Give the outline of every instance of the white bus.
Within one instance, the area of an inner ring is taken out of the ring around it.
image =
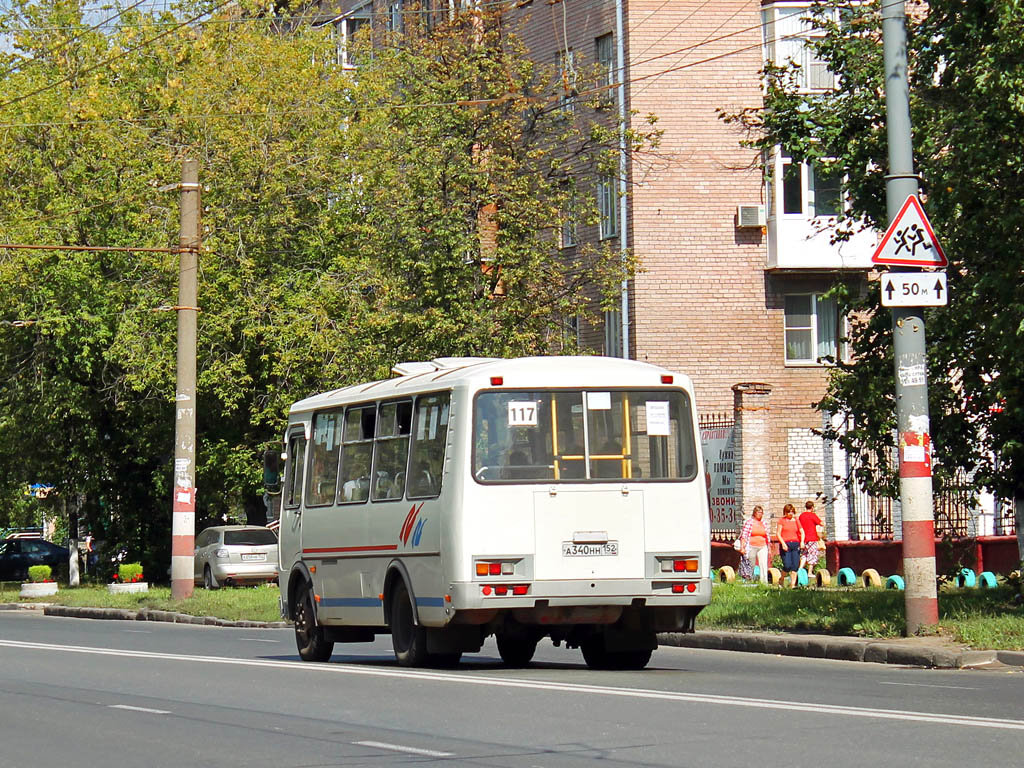
[[[478,652],[487,637],[495,634],[500,656],[508,666],[526,666],[543,636],[581,650],[590,668],[643,668],[657,645],[656,632],[689,632],[711,595],[709,511],[692,386],[686,376],[640,362],[600,357],[540,357],[517,359],[447,358],[395,366],[396,377],[316,395],[293,404],[285,437],[279,548],[282,615],[293,620],[301,659],[327,661],[336,642],[364,642],[390,632],[397,661],[406,667],[455,665],[464,652]],[[276,451],[268,452],[271,484],[278,472]]]

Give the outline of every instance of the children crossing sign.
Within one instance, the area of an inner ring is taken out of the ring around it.
[[[873,254],[872,263],[880,265],[893,265],[917,267],[946,267],[948,262],[916,195],[909,195]]]

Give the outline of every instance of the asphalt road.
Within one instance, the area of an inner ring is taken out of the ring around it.
[[[150,622],[92,621],[4,611],[0,619],[0,767],[41,768],[48,766],[378,766],[432,763],[463,766],[755,766],[860,768],[905,763],[929,766],[1017,766],[1024,762],[1023,673],[1016,669],[945,671],[680,648],[661,648],[643,672],[593,672],[586,668],[578,651],[542,645],[534,664],[526,670],[504,670],[491,643],[452,672],[397,668],[385,638],[371,645],[340,646],[329,664],[298,662],[290,629],[231,629]]]

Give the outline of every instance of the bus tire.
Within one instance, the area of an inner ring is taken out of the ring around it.
[[[882,586],[882,580],[877,570],[869,568],[862,572],[861,577],[862,585],[866,588],[877,588]]]
[[[390,624],[394,654],[399,665],[405,667],[419,667],[427,665],[430,657],[427,652],[427,642],[424,628],[415,624],[412,607],[412,601],[405,582],[400,578],[395,585],[390,602]]]
[[[323,628],[317,624],[311,589],[308,584],[300,589],[295,611],[294,625],[297,649],[300,657],[303,661],[325,662],[330,659],[333,652],[334,642],[326,639]]]
[[[609,651],[605,649],[603,637],[596,637],[581,644],[581,649],[588,668],[598,670],[641,670],[649,663],[652,653],[652,649],[617,651]]]
[[[508,635],[504,633],[499,633],[495,636],[499,654],[505,666],[516,668],[526,667],[530,662],[535,654],[539,639],[526,637],[519,635]]]

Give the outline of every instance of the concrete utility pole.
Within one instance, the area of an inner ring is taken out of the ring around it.
[[[176,416],[171,561],[171,594],[173,599],[182,599],[191,596],[194,587],[193,572],[196,491],[195,487],[196,385],[197,287],[198,255],[201,243],[200,226],[200,186],[198,180],[198,161],[184,160],[180,188],[179,285],[177,312],[177,335]]]
[[[921,628],[938,623],[929,422],[925,333],[922,307],[893,307],[893,320],[895,383],[899,440],[900,496],[902,511],[903,559],[905,582],[905,615],[908,635],[917,633]],[[883,4],[883,46],[889,169],[886,188],[888,219],[893,223],[907,197],[918,193],[918,179],[914,171],[910,115],[904,1],[887,0]]]

